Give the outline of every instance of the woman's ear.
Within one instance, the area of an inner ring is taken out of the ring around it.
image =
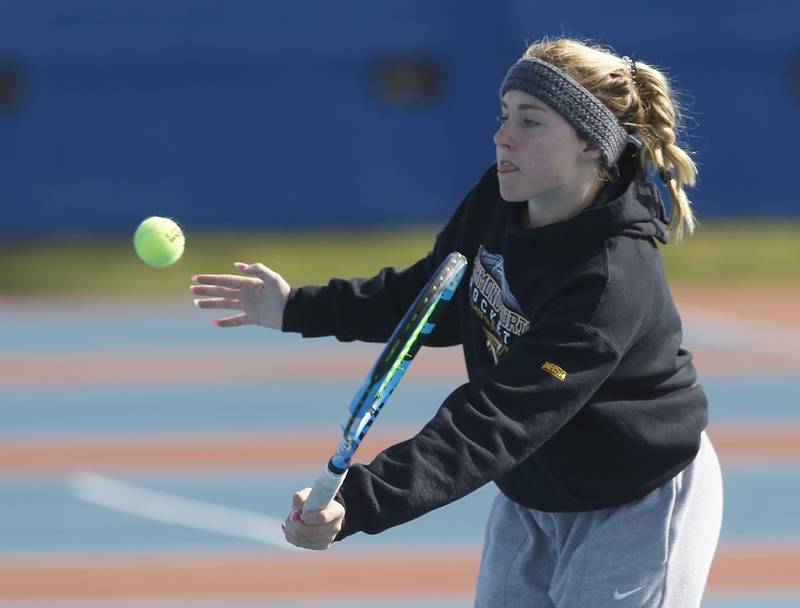
[[[579,146],[580,144],[579,157],[582,159],[595,161],[600,159],[601,157],[600,149],[592,142],[583,138],[579,138]]]

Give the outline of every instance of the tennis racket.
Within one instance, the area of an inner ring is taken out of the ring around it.
[[[443,262],[416,298],[391,335],[384,349],[354,397],[349,407],[349,414],[342,428],[343,434],[337,450],[316,480],[309,495],[302,508],[303,512],[323,509],[333,499],[345,478],[347,469],[356,450],[427,337],[433,330],[446,305],[451,299],[466,269],[467,259],[461,254],[453,251]]]

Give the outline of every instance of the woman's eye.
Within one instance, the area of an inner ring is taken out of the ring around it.
[[[541,124],[535,120],[526,118],[519,120],[521,124],[526,127],[532,127]],[[497,122],[502,124],[508,121],[509,116],[505,115],[498,115],[496,118]]]

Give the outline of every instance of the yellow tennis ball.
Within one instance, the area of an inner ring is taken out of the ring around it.
[[[135,232],[133,241],[135,250],[140,259],[152,267],[166,267],[176,262],[183,254],[185,242],[185,237],[180,227],[171,219],[157,216],[153,216],[144,220],[138,227]]]

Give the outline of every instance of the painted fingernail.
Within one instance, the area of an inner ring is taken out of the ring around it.
[[[220,326],[220,321],[218,320],[213,320],[212,323],[216,326]]]
[[[198,299],[194,299],[193,302],[194,306],[198,307],[199,309],[199,304],[200,300]]]
[[[191,278],[192,281],[197,281],[198,275],[192,275]]]
[[[292,510],[291,514],[290,515],[290,519],[291,521],[295,521],[299,519],[300,517],[300,511],[298,510]]]

